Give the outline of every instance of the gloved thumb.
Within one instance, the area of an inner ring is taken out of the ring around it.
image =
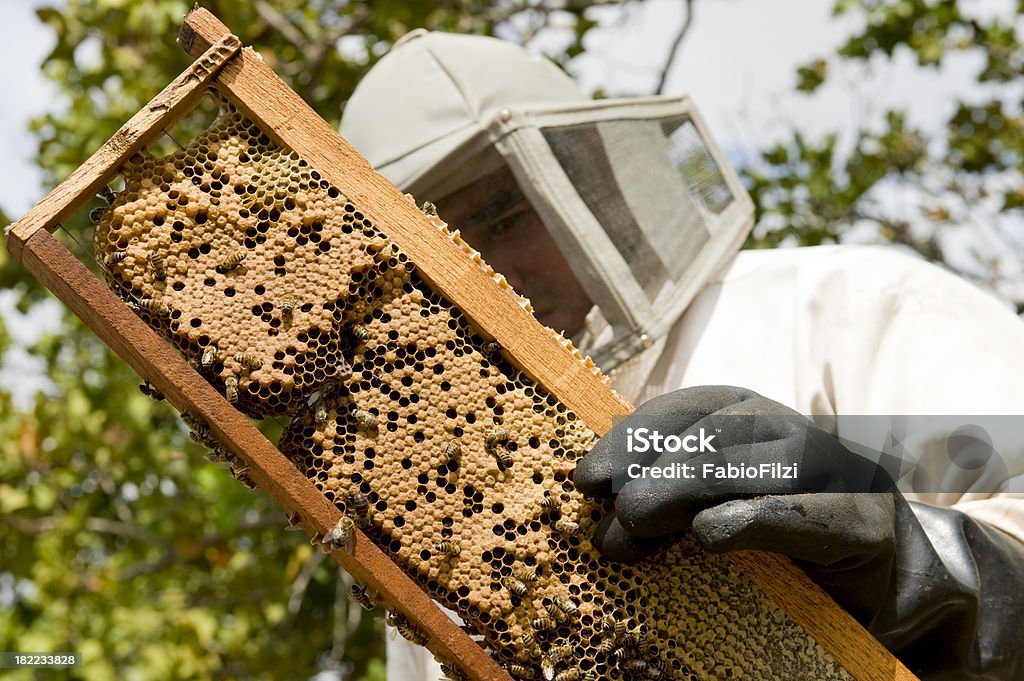
[[[891,549],[893,538],[893,516],[891,496],[882,494],[793,494],[733,500],[706,509],[697,514],[693,523],[695,535],[708,551],[717,553],[738,550],[762,550],[779,552],[796,559],[824,566],[839,566],[845,561],[865,558]]]

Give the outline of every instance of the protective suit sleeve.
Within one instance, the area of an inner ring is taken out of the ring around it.
[[[876,637],[924,681],[1009,681],[1024,677],[1024,543],[957,510],[910,502],[897,492],[890,495],[857,494],[773,496],[727,502],[698,514],[693,527],[699,540],[712,552],[746,549],[774,550],[793,556],[811,578],[854,614]]]
[[[888,596],[867,628],[924,681],[970,680],[1009,681],[1024,677],[1024,545],[1012,537],[957,510],[904,501],[896,503],[898,536]]]

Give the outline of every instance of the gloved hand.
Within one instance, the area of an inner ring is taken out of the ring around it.
[[[838,440],[783,405],[741,388],[710,386],[682,390],[651,400],[602,438],[577,466],[573,480],[580,491],[596,497],[617,494],[615,510],[596,531],[593,541],[608,558],[625,562],[647,556],[691,526],[700,543],[713,552],[747,549],[777,551],[793,557],[810,576],[923,679],[967,679],[1016,680],[1024,678],[1024,544],[955,510],[908,502],[894,487],[882,467],[848,450]],[[705,464],[798,465],[798,478],[721,480],[666,478],[628,478],[632,463],[666,470],[672,462],[687,462],[700,472]],[[628,452],[627,444],[640,428],[680,436],[714,433],[714,452],[674,453]]]

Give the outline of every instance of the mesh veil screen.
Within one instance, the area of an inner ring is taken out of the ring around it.
[[[719,213],[727,207],[732,198],[721,172],[707,150],[696,128],[688,118],[676,117],[669,120],[612,120],[543,129],[544,138],[575,190],[611,241],[650,300],[654,300],[666,285],[678,281],[710,239],[710,233],[704,211]]]

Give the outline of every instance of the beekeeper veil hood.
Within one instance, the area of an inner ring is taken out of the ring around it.
[[[588,350],[604,368],[611,368],[665,333],[716,269],[738,249],[752,225],[752,202],[711,140],[700,118],[687,98],[666,97],[590,100],[552,62],[495,38],[417,31],[406,35],[363,79],[346,106],[340,132],[389,180],[421,201],[440,199],[506,164],[612,330]]]

